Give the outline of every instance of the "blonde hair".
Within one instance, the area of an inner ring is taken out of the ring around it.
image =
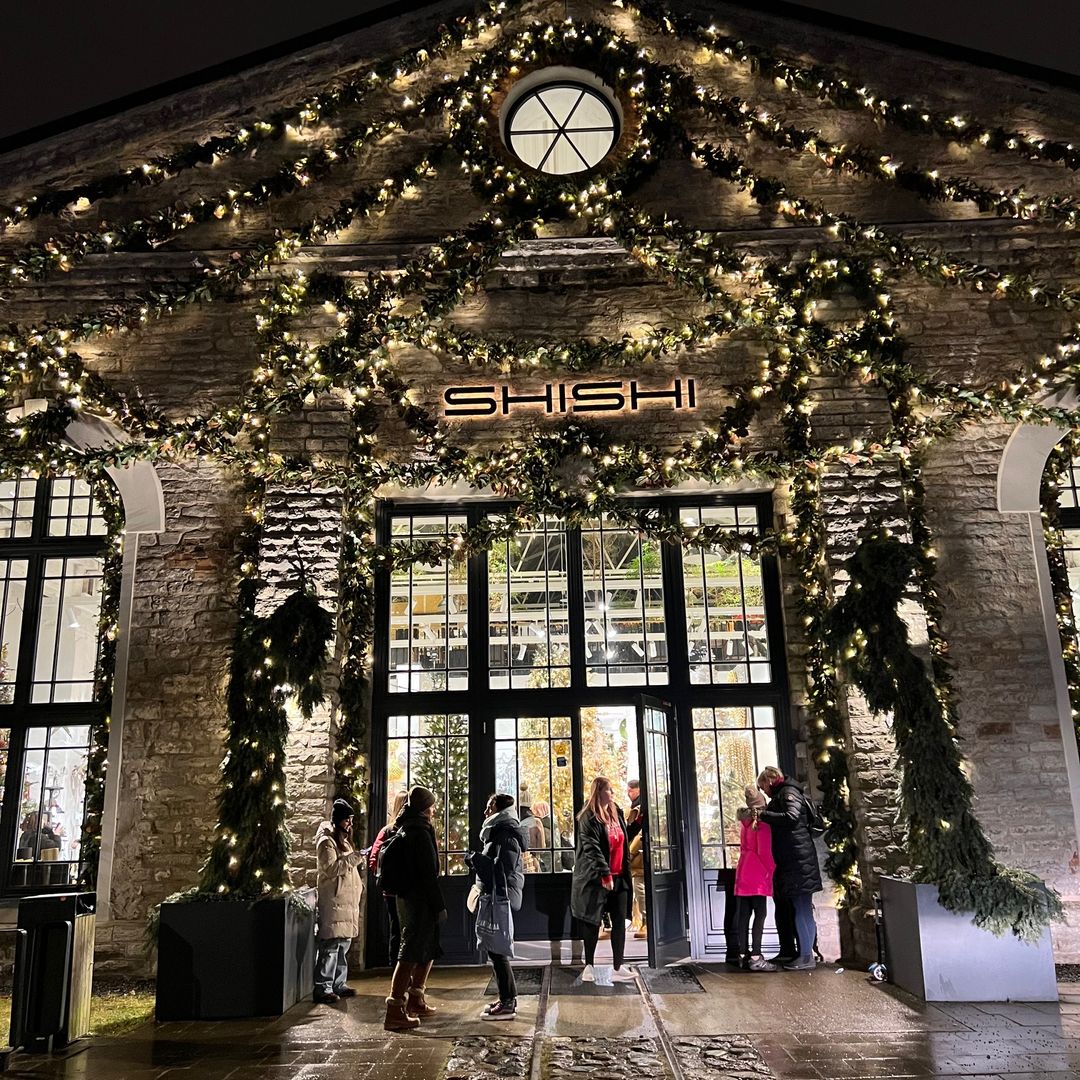
[[[784,775],[779,769],[774,766],[767,766],[762,770],[757,779],[757,786],[764,791],[769,791],[776,781],[784,779]]]
[[[583,808],[578,816],[581,821],[590,815],[607,824],[614,825],[618,820],[618,814],[613,800],[609,803],[606,811],[602,810],[599,804],[599,796],[604,787],[614,790],[610,780],[603,776],[596,776],[592,782],[589,795]]]
[[[387,824],[392,825],[401,814],[408,800],[408,792],[403,790],[395,793],[392,801],[390,813]]]

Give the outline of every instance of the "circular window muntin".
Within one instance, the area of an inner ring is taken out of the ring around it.
[[[570,176],[593,170],[616,148],[623,133],[622,105],[609,87],[593,73],[582,69],[563,67],[548,67],[533,72],[516,83],[508,95],[500,114],[500,129],[504,144],[521,164],[550,176]],[[527,132],[515,131],[513,126],[522,106],[537,99],[551,118],[554,128]],[[561,125],[539,95],[548,89],[568,89],[581,91],[579,98]],[[566,126],[585,98],[602,104],[609,121],[606,125],[566,130]],[[515,137],[525,135],[549,135],[554,136],[538,164],[532,164],[523,156],[520,146],[515,146]],[[582,164],[579,168],[558,172],[545,168],[544,164],[564,139]],[[596,132],[611,133],[605,149],[592,162],[570,136]]]

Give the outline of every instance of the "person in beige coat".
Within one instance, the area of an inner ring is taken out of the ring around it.
[[[353,939],[359,935],[360,912],[363,884],[358,868],[363,858],[352,842],[353,808],[347,800],[337,799],[333,805],[331,820],[321,823],[316,835],[318,898],[317,906],[318,924],[314,999],[315,1003],[333,1003],[344,997],[352,996],[357,992],[346,985],[347,973],[347,955]]]

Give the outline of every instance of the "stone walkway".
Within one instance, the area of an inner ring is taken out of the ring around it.
[[[825,967],[812,973],[742,974],[722,966],[694,968],[696,979],[646,978],[635,987],[580,987],[565,969],[548,969],[536,992],[521,997],[516,1021],[493,1024],[478,1020],[489,975],[478,969],[437,969],[429,987],[440,1014],[417,1032],[388,1038],[381,1027],[385,978],[365,976],[353,981],[359,995],[335,1006],[301,1005],[275,1020],[149,1024],[122,1038],[92,1040],[67,1056],[49,1059],[15,1055],[6,1075],[44,1080],[391,1080],[573,1080],[849,1080],[853,1078],[962,1076],[990,1080],[1066,1080],[1080,1075],[1080,985],[1062,984],[1059,1005],[926,1005],[890,987],[870,983],[862,972]]]

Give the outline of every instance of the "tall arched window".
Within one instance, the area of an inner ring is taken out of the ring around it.
[[[11,892],[70,886],[79,877],[87,769],[93,724],[100,719],[101,707],[94,698],[107,526],[87,482],[73,476],[49,478],[22,477],[0,481],[0,803],[0,887]]]

